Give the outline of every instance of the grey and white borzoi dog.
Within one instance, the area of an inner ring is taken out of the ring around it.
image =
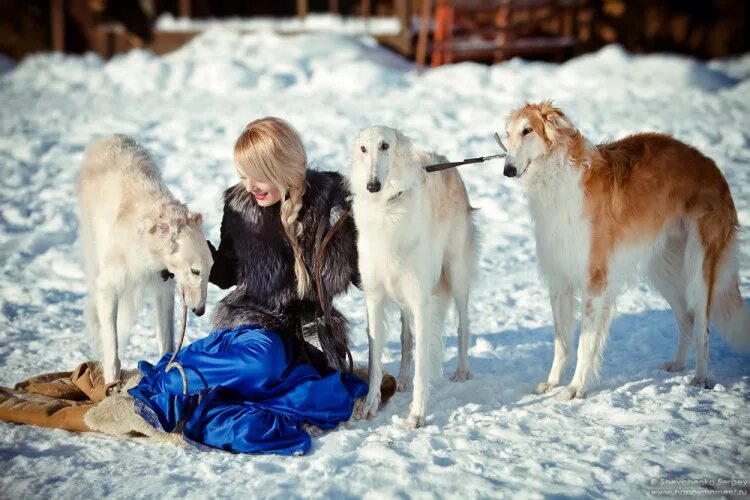
[[[423,166],[446,159],[433,153],[415,150],[408,138],[394,129],[378,126],[362,131],[353,144],[353,163],[350,178],[353,197],[353,214],[358,230],[359,265],[367,308],[369,345],[369,384],[371,389],[360,412],[361,417],[374,417],[379,405],[382,374],[382,351],[386,334],[384,308],[387,300],[393,300],[402,310],[402,357],[398,388],[405,391],[409,386],[413,330],[416,343],[415,370],[411,409],[407,424],[416,428],[425,424],[430,378],[441,374],[443,350],[442,334],[444,314],[452,297],[458,310],[459,362],[452,380],[463,381],[469,378],[468,351],[470,336],[468,313],[469,292],[477,255],[477,237],[467,192],[459,173],[453,169],[427,175]]]
[[[213,260],[201,228],[202,218],[200,214],[192,213],[170,193],[146,150],[133,139],[119,134],[92,141],[87,148],[77,187],[80,206],[80,238],[83,247],[88,290],[86,313],[86,327],[93,340],[100,344],[105,382],[112,383],[119,379],[118,335],[123,336],[130,327],[144,293],[154,298],[154,323],[159,350],[162,355],[174,349],[173,317],[175,280],[179,286],[184,302],[197,316],[204,314],[208,279]],[[175,279],[166,279],[170,272]]]

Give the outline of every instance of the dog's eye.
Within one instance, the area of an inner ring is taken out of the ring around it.
[[[522,134],[524,137],[533,131],[531,127],[527,127],[523,129]]]
[[[195,269],[191,269],[191,273],[196,276],[200,276],[200,270]]]
[[[389,143],[385,143],[385,142],[381,145],[381,149],[384,150],[388,150],[389,148]]]
[[[360,148],[362,152],[362,153],[366,153],[367,152],[367,148],[366,150],[365,146],[361,146]]]

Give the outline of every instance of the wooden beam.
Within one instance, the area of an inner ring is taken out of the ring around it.
[[[51,39],[53,51],[63,52],[65,48],[65,12],[63,0],[52,0],[50,6],[51,10],[50,14],[51,24]]]

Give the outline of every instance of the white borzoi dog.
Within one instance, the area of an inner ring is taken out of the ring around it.
[[[408,424],[417,428],[425,423],[430,378],[442,374],[442,333],[444,314],[451,296],[458,310],[459,360],[453,381],[469,379],[468,352],[470,337],[468,307],[470,284],[475,266],[477,241],[467,192],[459,173],[454,169],[428,174],[422,166],[447,160],[433,153],[414,150],[409,139],[395,129],[379,126],[362,131],[353,144],[353,161],[350,179],[353,196],[352,210],[358,230],[359,265],[367,309],[369,346],[369,393],[359,415],[368,418],[375,415],[379,405],[382,374],[382,351],[386,335],[384,306],[391,299],[402,309],[402,358],[398,384],[400,390],[408,390],[409,384],[413,330],[416,343],[416,352],[413,397]]]
[[[547,382],[539,385],[536,393],[545,393],[560,384],[568,355],[571,335],[575,327],[574,303],[577,296],[582,298],[583,311],[576,367],[572,382],[557,395],[561,400],[584,396],[597,375],[617,296],[634,273],[640,269],[669,303],[679,326],[679,342],[675,360],[664,365],[666,371],[684,371],[691,338],[695,337],[696,369],[692,384],[702,387],[707,385],[708,321],[714,322],[729,342],[741,349],[750,348],[750,313],[743,303],[738,288],[738,265],[736,254],[738,219],[727,182],[714,162],[693,148],[663,134],[641,133],[614,142],[597,145],[589,144],[560,110],[547,101],[537,104],[526,104],[507,118],[508,153],[504,174],[523,181],[535,227],[536,245],[541,273],[548,283],[554,322],[554,358]]]
[[[190,213],[185,205],[176,200],[163,183],[158,171],[146,150],[133,139],[120,135],[113,135],[92,142],[87,148],[77,187],[80,206],[80,237],[83,247],[88,289],[86,312],[86,326],[93,340],[100,344],[105,381],[109,383],[119,380],[118,334],[122,337],[131,325],[145,291],[154,298],[154,323],[159,351],[162,355],[174,349],[174,280],[178,283],[185,304],[198,316],[204,314],[208,279],[213,260],[201,228],[201,214]]]

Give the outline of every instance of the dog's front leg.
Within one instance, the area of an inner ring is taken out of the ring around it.
[[[563,400],[584,397],[592,381],[597,377],[606,340],[614,311],[614,302],[606,293],[598,296],[589,296],[584,298],[584,309],[577,355],[577,365],[571,384],[563,389],[558,395],[558,399]]]
[[[174,350],[174,303],[175,299],[174,294],[175,287],[173,278],[165,281],[160,278],[154,283],[154,304],[153,315],[156,332],[157,341],[160,355],[163,355]]]
[[[100,276],[97,282],[97,310],[99,321],[99,330],[100,342],[102,353],[102,366],[106,385],[118,381],[120,374],[120,361],[118,356],[117,321],[118,294],[117,289],[112,282],[112,280],[108,280],[106,276]]]
[[[550,299],[553,315],[554,339],[554,357],[547,382],[538,384],[535,394],[543,394],[560,385],[561,380],[566,366],[569,351],[570,341],[575,325],[575,296],[572,287],[563,286],[561,287],[550,287]]]
[[[430,298],[421,294],[416,294],[410,308],[412,313],[416,349],[413,397],[407,422],[408,426],[413,428],[422,427],[426,423],[427,402],[429,395],[430,373],[430,352],[433,333],[432,328]]]
[[[369,390],[364,404],[361,408],[360,418],[371,418],[375,416],[381,401],[382,365],[382,353],[385,336],[385,296],[383,290],[378,289],[373,291],[366,291],[365,296],[368,324],[369,358]]]

